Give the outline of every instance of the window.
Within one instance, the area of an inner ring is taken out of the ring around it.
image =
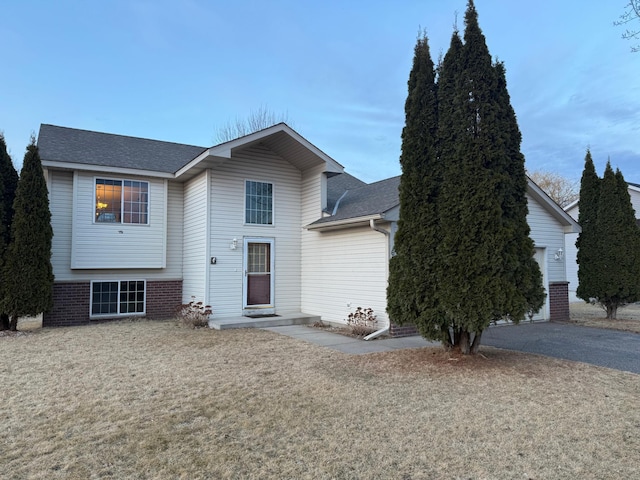
[[[117,223],[140,224],[148,224],[148,193],[149,189],[148,182],[127,180],[96,179],[95,188],[95,223]]]
[[[273,225],[273,185],[270,183],[251,181],[246,181],[245,186],[245,223],[250,224],[269,225]]]
[[[146,282],[143,280],[136,280],[132,281],[91,282],[91,316],[136,315],[145,314],[145,292]]]

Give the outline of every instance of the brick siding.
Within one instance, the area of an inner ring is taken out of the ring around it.
[[[68,326],[88,323],[89,319],[90,297],[90,282],[84,283],[54,283],[53,288],[53,309],[49,312],[43,314],[43,327],[56,326]]]
[[[102,321],[107,319],[90,320],[89,316],[90,304],[90,281],[80,283],[54,283],[53,290],[54,305],[51,311],[43,314],[43,326],[47,327],[54,326],[65,326],[80,325]],[[161,319],[171,318],[175,313],[176,308],[180,305],[182,294],[182,280],[173,281],[146,281],[146,318]]]
[[[174,281],[147,281],[146,292],[146,314],[147,318],[158,319],[166,319],[174,316],[178,307],[181,303],[182,299],[182,280]]]
[[[549,282],[549,296],[550,318],[551,321],[568,321],[570,318],[569,303],[568,288],[569,282]]]
[[[391,322],[389,332],[390,336],[395,337],[413,336],[418,334],[418,330],[414,325],[410,325],[400,326]]]

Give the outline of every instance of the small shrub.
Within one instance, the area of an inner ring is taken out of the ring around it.
[[[179,321],[183,324],[192,328],[196,328],[208,326],[209,315],[213,313],[210,305],[204,305],[202,301],[196,302],[194,296],[191,296],[192,300],[188,303],[180,305],[177,310],[176,315]]]
[[[351,329],[352,334],[359,336],[365,336],[377,330],[377,318],[372,309],[368,308],[357,307],[355,311],[349,314],[347,319],[347,323]]]

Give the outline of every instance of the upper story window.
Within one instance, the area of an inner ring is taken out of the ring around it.
[[[95,223],[117,223],[140,224],[148,224],[148,198],[149,186],[148,182],[127,180],[100,179],[96,179],[95,184]]]
[[[245,186],[245,224],[273,225],[273,184],[271,183],[252,181],[246,181]]]

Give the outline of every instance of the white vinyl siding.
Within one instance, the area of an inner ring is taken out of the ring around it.
[[[308,271],[304,286],[302,311],[311,314],[320,315],[323,320],[338,323],[345,323],[348,315],[358,307],[372,308],[377,317],[379,328],[388,325],[388,317],[386,313],[386,294],[388,270],[388,237],[365,226],[341,230],[324,232],[309,232],[308,247],[311,254],[305,256],[305,267]],[[389,230],[388,224],[385,229]]]
[[[184,219],[183,242],[183,303],[188,303],[194,297],[196,301],[201,301],[208,303],[206,297],[206,272],[209,262],[207,248],[207,201],[208,197],[207,188],[208,173],[204,172],[184,185]]]
[[[49,171],[50,181],[50,189],[49,194],[51,217],[51,222],[53,230],[52,249],[52,264],[55,280],[70,279],[72,225],[73,199],[73,172],[51,171]]]
[[[181,280],[182,274],[182,184],[175,182],[168,182],[168,193],[169,203],[166,218],[167,226],[160,226],[167,229],[166,240],[166,268],[145,268],[71,269],[72,233],[78,227],[72,223],[78,208],[87,208],[87,205],[74,205],[74,176],[73,172],[49,170],[50,205],[54,235],[52,243],[52,265],[56,282],[77,282],[88,281],[98,278],[102,280],[121,280],[127,278],[138,278],[150,280]],[[87,224],[81,230],[86,231],[87,225],[92,224],[93,210],[93,193],[89,199]],[[103,232],[102,228],[117,225],[93,225]],[[130,228],[148,229],[149,226],[134,225]],[[87,175],[88,183],[92,185],[94,175]],[[94,249],[92,254],[97,255],[101,253],[99,249]],[[164,183],[161,179],[160,186]]]
[[[560,249],[564,249],[565,243],[565,239],[564,226],[537,202],[527,195],[529,213],[527,219],[530,229],[530,235],[534,242],[536,247],[546,247],[546,259],[548,270],[548,282],[566,281],[565,265],[563,261],[559,261],[555,260],[555,253]]]
[[[527,195],[528,206],[529,212],[527,218],[528,223],[530,227],[530,236],[533,240],[537,251],[536,258],[540,264],[543,275],[546,275],[544,287],[547,294],[544,307],[545,318],[549,319],[549,283],[562,281],[566,281],[565,263],[564,259],[556,260],[555,255],[559,249],[565,249],[565,235],[563,225],[537,202]],[[540,262],[540,255],[544,255],[544,260]],[[540,318],[539,314],[536,318]]]
[[[71,269],[124,269],[147,268],[164,268],[166,260],[167,196],[167,180],[149,180],[149,225],[114,223],[94,223],[95,209],[95,176],[87,173],[76,173],[74,180],[74,196]]]
[[[210,248],[209,257],[216,257],[216,265],[206,264],[209,269],[210,295],[206,303],[212,305],[214,317],[236,316],[242,314],[243,300],[243,237],[274,238],[275,265],[273,274],[275,278],[275,311],[280,314],[300,312],[300,281],[301,204],[300,171],[265,147],[257,146],[236,153],[230,161],[211,171],[210,193]],[[274,225],[245,225],[244,185],[246,179],[255,179],[273,184],[273,209],[278,215]],[[237,241],[237,249],[231,249],[234,237]]]

